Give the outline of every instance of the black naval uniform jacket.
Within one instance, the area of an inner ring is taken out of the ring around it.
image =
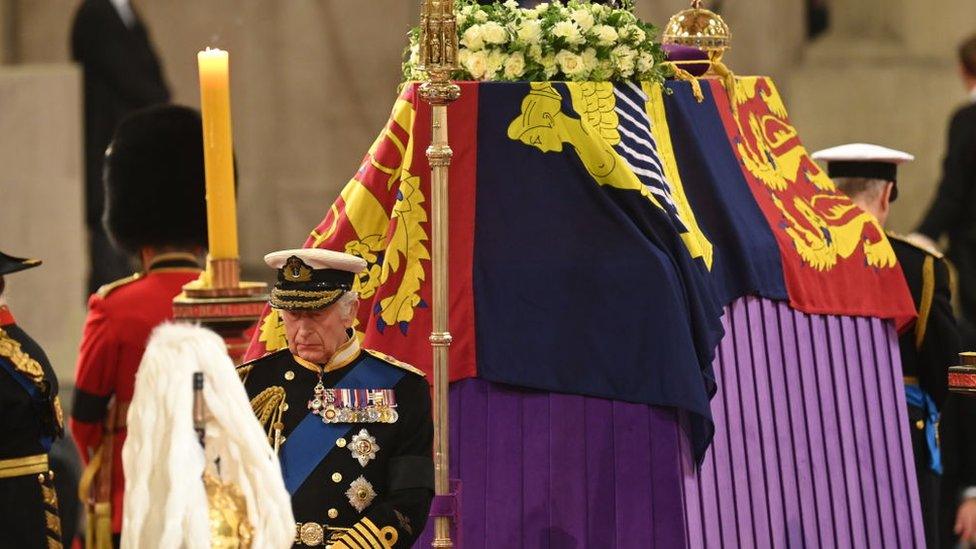
[[[421,371],[380,353],[360,349],[357,338],[353,337],[337,350],[332,360],[324,368],[294,356],[286,348],[240,366],[238,370],[257,416],[269,434],[269,442],[274,446],[277,434],[275,426],[281,427],[279,456],[283,459],[291,434],[306,417],[319,422],[321,417],[312,415],[309,408],[321,369],[323,387],[332,388],[348,374],[359,368],[395,368],[400,377],[393,387],[367,387],[371,389],[394,389],[397,417],[394,423],[355,421],[338,425],[343,433],[300,485],[295,488],[289,487],[296,524],[295,547],[331,545],[332,549],[390,547],[411,547],[424,528],[433,494],[432,425],[430,388]],[[289,473],[283,472],[288,486]]]
[[[0,306],[0,394],[0,510],[0,546],[23,548],[61,548],[61,535],[56,493],[47,457],[51,441],[62,434],[63,419],[57,398],[58,386],[57,379],[46,355],[37,343],[14,322],[6,307]],[[25,385],[34,387],[34,394],[29,393]]]
[[[926,250],[906,241],[903,237],[889,233],[889,239],[903,271],[919,315],[914,329],[902,334],[899,340],[904,375],[909,378],[915,378],[922,389],[931,396],[940,409],[948,393],[947,368],[955,363],[959,350],[959,340],[952,308],[948,268],[942,256],[933,250]]]

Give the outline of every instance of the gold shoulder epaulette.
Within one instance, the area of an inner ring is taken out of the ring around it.
[[[891,239],[907,244],[928,254],[933,256],[938,259],[942,259],[944,254],[938,250],[932,247],[910,238],[907,236],[891,231],[886,231],[887,236]]]
[[[98,289],[96,293],[99,297],[104,298],[116,289],[129,284],[138,280],[142,277],[142,273],[135,273],[135,274],[103,285]]]
[[[420,376],[425,377],[426,374],[421,370],[407,363],[400,361],[393,357],[384,353],[370,349],[363,349],[369,354],[392,365],[400,368]]]
[[[271,356],[288,350],[286,347],[266,354],[236,366],[236,371],[241,380],[245,381],[248,375],[258,362]]]

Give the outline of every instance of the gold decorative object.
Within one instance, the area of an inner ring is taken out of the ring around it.
[[[449,474],[448,385],[449,381],[448,350],[452,339],[448,327],[448,175],[452,154],[448,139],[447,106],[460,96],[460,87],[449,79],[457,67],[458,38],[453,0],[423,0],[421,7],[420,67],[427,73],[427,79],[420,87],[420,96],[432,106],[432,141],[426,152],[431,167],[432,283],[432,332],[429,339],[433,348],[433,367],[434,403],[433,412],[434,434],[435,494],[439,496],[449,495]],[[435,529],[432,547],[441,548],[454,547],[450,535],[451,517],[435,517]]]
[[[235,485],[228,483],[223,483],[210,473],[205,473],[203,479],[207,495],[209,508],[208,514],[209,518],[211,535],[211,547],[215,549],[247,549],[251,546],[252,536],[252,527],[248,520],[246,501],[240,491]]]
[[[662,37],[662,44],[674,44],[695,47],[708,53],[710,59],[714,62],[719,61],[726,50],[731,47],[731,33],[729,27],[719,15],[701,6],[701,0],[693,0],[691,7],[672,16],[665,28]]]

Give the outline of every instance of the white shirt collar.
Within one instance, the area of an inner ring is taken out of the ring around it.
[[[130,4],[129,0],[110,0],[113,6],[126,26],[131,29],[135,24],[136,20],[135,15]]]

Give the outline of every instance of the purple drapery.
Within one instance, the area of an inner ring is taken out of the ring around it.
[[[890,323],[875,319],[802,314],[784,304],[748,296],[733,303],[725,315],[726,332],[715,365],[719,392],[711,403],[717,432],[698,475],[687,460],[685,491],[689,546],[698,547],[924,547],[897,338]]]
[[[672,409],[521,389],[470,378],[451,387],[451,474],[462,480],[462,539],[464,548],[527,547],[538,548],[807,547],[924,546],[908,432],[897,340],[890,324],[880,320],[803,314],[770,300],[748,297],[735,301],[725,312],[726,333],[715,362],[719,391],[712,403],[717,433],[699,474],[695,471],[677,414]],[[431,523],[416,547],[430,547]]]

